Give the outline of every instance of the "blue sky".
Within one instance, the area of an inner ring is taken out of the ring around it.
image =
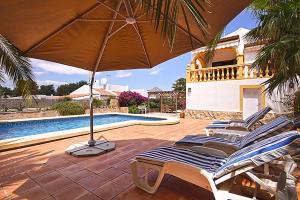
[[[174,81],[181,77],[185,77],[185,73],[186,65],[190,62],[191,54],[187,53],[170,60],[163,63],[157,66],[152,69],[138,70],[129,70],[110,72],[104,72],[96,74],[96,79],[107,78],[111,84],[118,84],[129,85],[129,88],[134,89],[139,88],[150,89],[154,87],[159,87],[165,90],[170,90]],[[76,82],[82,80],[88,80],[88,73],[83,70],[67,66],[58,66],[59,64],[44,61],[36,60],[32,60],[32,63],[38,84],[52,84],[57,85],[65,83]],[[254,27],[256,23],[256,21],[251,14],[250,10],[245,10],[229,23],[225,30],[225,35],[236,30],[241,27],[250,29]]]

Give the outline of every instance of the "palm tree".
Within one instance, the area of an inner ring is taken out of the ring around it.
[[[255,61],[252,65],[252,68],[256,68],[258,69],[267,67],[273,71],[273,76],[262,84],[267,85],[266,91],[270,94],[277,88],[279,92],[283,92],[286,88],[286,85],[290,83],[298,83],[298,78],[300,74],[300,5],[300,1],[290,0],[254,0],[250,7],[258,20],[258,26],[250,31],[245,37],[252,42],[264,43],[264,45],[258,54]],[[215,48],[223,33],[223,30],[208,44],[205,56],[205,62],[207,63],[212,60],[215,52]]]
[[[148,15],[152,15],[154,18],[154,25],[157,31],[161,26],[161,33],[164,39],[165,37],[169,43],[170,48],[172,49],[175,41],[175,37],[177,29],[178,14],[180,10],[184,16],[185,21],[186,25],[189,26],[188,18],[186,13],[188,12],[193,16],[195,21],[196,21],[200,31],[206,36],[208,32],[208,25],[206,21],[201,12],[202,11],[206,11],[207,7],[211,6],[210,0],[193,0],[195,1],[187,0],[142,0],[140,2],[142,7],[144,7]],[[190,31],[188,27],[188,32],[190,35],[191,43],[192,41],[192,37]]]
[[[14,85],[16,85],[21,82],[26,84],[22,84],[22,87],[21,92],[22,96],[27,97],[30,95],[31,91],[30,86],[33,81],[34,76],[32,71],[32,67],[28,58],[23,56],[20,50],[19,50],[15,47],[5,38],[0,34],[0,83],[4,83],[6,77],[12,81]]]
[[[252,5],[254,8],[253,14],[257,17],[259,22],[257,27],[253,29],[247,34],[247,38],[255,42],[261,42],[265,44],[260,51],[255,61],[251,66],[255,68],[263,68],[267,66],[274,71],[273,77],[266,81],[264,84],[268,84],[267,90],[270,95],[274,89],[278,87],[279,91],[283,91],[288,83],[298,83],[298,78],[300,74],[300,1],[290,0],[255,0]]]

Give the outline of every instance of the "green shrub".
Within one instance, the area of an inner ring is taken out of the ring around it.
[[[135,105],[133,105],[129,107],[128,112],[134,114],[140,113],[139,112],[138,107]]]
[[[85,112],[85,110],[82,105],[76,102],[68,101],[64,101],[66,102],[61,102],[53,105],[52,108],[53,109],[57,111],[60,115],[77,115],[84,114]]]
[[[102,100],[96,99],[94,97],[93,102],[93,107],[96,108],[101,108],[99,107],[103,106],[103,104],[104,104]]]
[[[155,109],[160,108],[160,103],[154,102],[155,101],[150,101],[149,104],[148,104],[150,109]]]
[[[66,101],[70,101],[73,100],[69,97],[64,97],[62,101],[64,102]]]

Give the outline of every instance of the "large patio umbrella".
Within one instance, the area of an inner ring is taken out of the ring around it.
[[[152,15],[147,15],[144,9],[139,6],[139,0],[62,0],[28,0],[24,1],[16,0],[0,1],[0,33],[28,56],[28,57],[52,61],[84,69],[93,72],[90,87],[90,117],[90,137],[89,145],[94,147],[93,130],[92,90],[95,72],[104,71],[146,68],[151,68],[167,60],[205,45],[232,19],[249,4],[251,0],[211,0],[211,6],[202,14],[209,25],[208,30],[209,34],[204,36],[191,13],[183,9],[179,10],[175,44],[171,52],[168,44],[158,31],[154,29]],[[186,18],[182,12],[186,13]]]

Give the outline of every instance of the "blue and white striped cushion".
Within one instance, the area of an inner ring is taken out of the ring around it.
[[[184,149],[173,147],[161,147],[159,148],[154,149],[145,152],[136,156],[137,161],[138,160],[149,160],[163,163],[166,162],[170,161],[174,161],[194,166],[205,170],[211,173],[215,172],[215,171],[227,161],[227,158],[223,158],[216,156],[204,154],[196,153],[188,149]]]
[[[270,111],[271,111],[271,108],[267,106],[268,107],[266,107],[263,109],[257,112],[252,116],[254,117],[250,117],[245,120],[245,122],[244,126],[248,129],[251,127],[258,121],[262,118]]]
[[[229,144],[239,147],[240,143],[239,141],[233,141],[227,140],[223,138],[211,136],[207,136],[191,135],[187,135],[182,139],[176,142],[175,144],[178,145],[202,145],[207,142],[217,142]]]
[[[229,157],[226,163],[216,170],[213,177],[218,178],[241,167],[241,166],[245,166],[250,164],[254,164],[257,166],[264,164],[288,154],[290,154],[290,150],[294,150],[290,145],[296,141],[299,142],[300,136],[297,131],[289,131],[291,132],[286,132],[253,144],[236,152]]]
[[[225,128],[229,126],[239,126],[244,127],[248,129],[252,126],[259,120],[265,116],[271,109],[270,107],[265,107],[264,109],[260,110],[257,112],[253,114],[247,118],[242,122],[231,122],[229,121],[225,122],[219,121],[221,123],[218,123],[218,121],[215,121],[210,125],[205,128],[208,129],[221,129]]]
[[[264,125],[252,131],[248,134],[243,137],[242,139],[239,147],[242,148],[263,137],[267,135],[268,134],[273,133],[273,135],[278,134],[291,128],[293,122],[290,120],[285,116],[281,116]]]
[[[212,124],[210,125],[209,125],[205,128],[208,129],[223,129],[229,126],[229,124]]]
[[[174,147],[162,147],[150,150],[136,156],[136,160],[148,160],[163,163],[170,161],[174,161],[185,164],[191,165],[200,169],[203,169],[213,174],[216,179],[228,173],[232,172],[241,167],[253,164],[259,166],[263,164],[279,158],[286,155],[290,154],[294,150],[292,144],[296,142],[300,142],[300,134],[296,131],[290,131],[253,144],[236,152],[227,158],[223,158],[216,156],[204,154],[196,153],[188,149],[182,149]]]
[[[224,143],[236,146],[238,148],[242,148],[258,140],[268,136],[270,137],[274,135],[279,134],[285,131],[288,131],[293,126],[293,122],[286,117],[285,116],[281,116],[266,124],[258,128],[241,138],[241,140],[231,141],[224,138],[210,136],[188,135],[183,138],[175,143],[177,145],[202,145],[207,142],[217,142]]]

